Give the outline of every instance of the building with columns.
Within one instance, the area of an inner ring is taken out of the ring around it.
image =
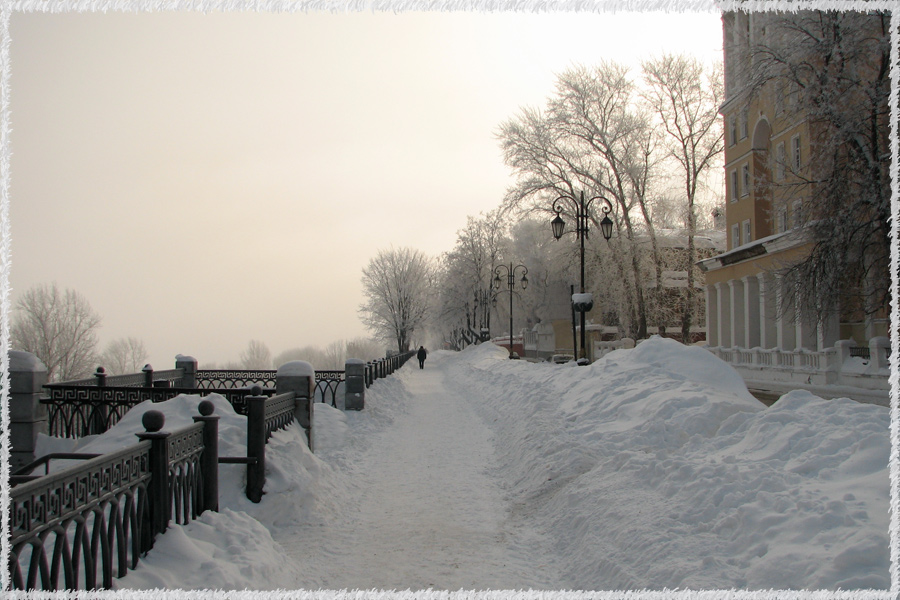
[[[814,307],[801,305],[792,283],[784,275],[786,269],[809,253],[811,244],[805,228],[811,203],[816,201],[817,161],[811,159],[819,132],[808,118],[803,91],[787,77],[758,77],[759,61],[758,49],[779,41],[770,39],[781,29],[773,26],[774,20],[790,18],[784,13],[723,13],[725,65],[725,100],[720,110],[725,126],[726,223],[727,251],[697,263],[705,275],[707,343],[710,348],[777,349],[782,352],[822,352],[833,348],[841,340],[851,340],[863,348],[878,337],[880,346],[887,335],[887,307],[873,315],[850,303],[818,319]]]

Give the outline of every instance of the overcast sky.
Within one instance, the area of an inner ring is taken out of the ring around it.
[[[468,216],[496,208],[512,180],[495,136],[499,124],[526,106],[541,106],[552,91],[555,74],[576,63],[591,65],[605,58],[633,64],[664,51],[693,53],[706,60],[721,60],[721,22],[718,13],[492,13],[310,14],[304,13],[14,14],[11,19],[11,303],[33,284],[54,282],[81,292],[103,319],[101,344],[130,335],[145,341],[154,369],[173,368],[176,353],[191,354],[202,363],[236,360],[251,338],[264,341],[273,353],[368,334],[358,315],[361,270],[380,248],[410,246],[434,256],[451,249]]]

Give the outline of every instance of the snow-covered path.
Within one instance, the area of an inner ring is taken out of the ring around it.
[[[557,571],[546,564],[545,557],[527,556],[538,548],[533,530],[512,525],[502,491],[489,473],[496,466],[490,431],[469,404],[471,400],[452,393],[440,355],[427,360],[424,371],[411,364],[395,375],[403,384],[403,394],[391,399],[393,416],[390,426],[374,432],[370,440],[358,440],[336,453],[323,450],[321,454],[335,458],[345,468],[331,475],[352,479],[334,487],[341,496],[349,492],[350,497],[331,497],[333,502],[344,509],[339,519],[324,527],[304,527],[274,537],[303,567],[303,581],[297,587],[408,589],[558,589],[560,584],[551,577]],[[348,421],[371,417],[364,413],[347,413]]]
[[[632,350],[615,351],[588,367],[508,361],[504,349],[486,343],[459,353],[434,352],[423,371],[411,363],[367,389],[365,410],[345,412],[320,403],[315,406],[315,454],[310,453],[299,425],[275,433],[267,446],[267,479],[263,501],[255,505],[245,498],[243,465],[220,466],[220,513],[208,511],[187,526],[171,526],[136,570],[116,584],[123,588],[245,589],[542,590],[732,589],[747,590],[884,590],[894,585],[890,559],[889,409],[842,399],[824,400],[798,389],[767,408],[751,397],[737,372],[705,350],[653,337]],[[166,403],[136,406],[116,427],[78,451],[107,451],[132,444],[143,409],[164,409],[173,428],[192,422],[201,396],[181,396]],[[244,454],[246,423],[221,396],[216,398],[222,456]]]

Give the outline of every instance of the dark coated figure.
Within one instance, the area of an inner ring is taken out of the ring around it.
[[[424,363],[426,359],[427,355],[427,351],[425,350],[423,346],[420,346],[418,350],[416,355],[420,365],[420,369],[424,369]]]

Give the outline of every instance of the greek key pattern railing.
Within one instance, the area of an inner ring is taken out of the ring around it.
[[[177,524],[187,524],[203,512],[203,491],[200,460],[204,448],[203,441],[203,425],[197,424],[180,429],[172,434],[166,440],[168,445],[169,479],[173,508],[172,517]]]
[[[149,529],[149,508],[147,490],[150,478],[149,459],[150,442],[142,442],[124,449],[15,487],[10,491],[11,531],[9,565],[10,583],[14,589],[92,589],[111,586],[113,575],[120,577],[137,564],[140,554],[147,550],[152,542]]]
[[[294,391],[268,398],[265,404],[265,439],[268,440],[272,433],[283,428],[288,426],[294,419],[295,404],[296,404]]]
[[[72,386],[68,385],[44,386],[48,396],[41,399],[41,403],[47,406],[49,435],[56,437],[77,438],[105,432],[113,426],[133,407],[147,400],[162,402],[181,394],[192,394],[207,395],[212,392],[221,395],[229,401],[238,414],[246,415],[247,409],[245,397],[250,394],[250,390],[245,388],[235,389],[218,388],[214,389],[204,389],[164,387],[156,388],[126,387],[91,387],[80,385]],[[276,393],[274,388],[262,388],[262,394],[269,395]]]
[[[8,567],[10,584],[15,589],[42,590],[111,588],[113,577],[123,577],[153,545],[156,534],[164,531],[171,520],[179,524],[187,524],[205,510],[202,455],[207,448],[204,444],[204,423],[199,422],[170,433],[143,432],[139,437],[147,438],[131,446],[13,487],[10,494],[11,514],[11,548]],[[158,427],[165,423],[161,413],[156,413]],[[148,426],[147,416],[156,411],[145,413],[144,426]],[[215,469],[208,474],[217,478]]]
[[[316,387],[315,388],[316,400],[329,404],[334,407],[338,407],[336,400],[338,391],[345,378],[345,371],[330,370],[328,371],[316,371],[315,374]]]
[[[207,389],[238,388],[249,387],[256,384],[265,387],[275,388],[276,370],[197,370],[196,375],[196,384],[199,389]]]

